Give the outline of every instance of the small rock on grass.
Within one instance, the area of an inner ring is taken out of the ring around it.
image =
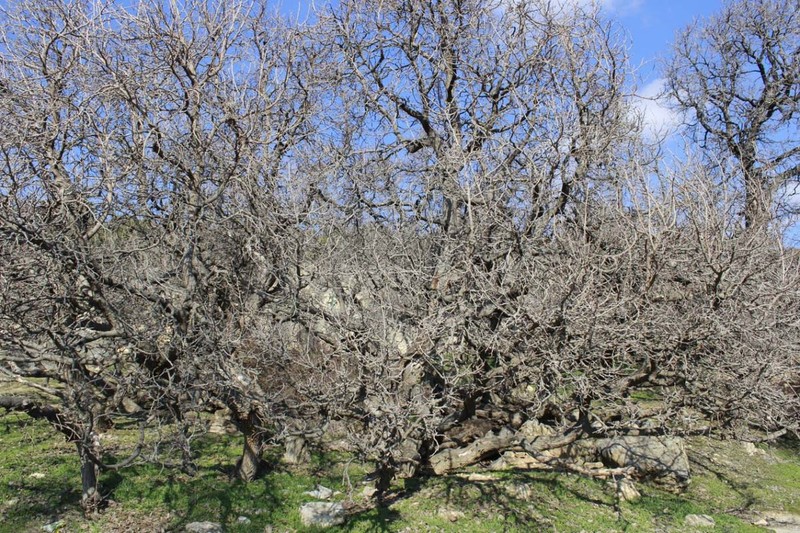
[[[53,522],[40,528],[47,533],[53,533],[59,531],[65,524],[64,520],[60,520]]]
[[[311,491],[307,491],[302,494],[304,494],[320,500],[327,500],[334,495],[334,491],[320,484],[318,484],[315,490]]]
[[[624,478],[617,481],[617,490],[619,497],[622,501],[633,501],[638,500],[641,496],[641,494],[636,487],[633,481],[627,478]]]
[[[713,527],[716,525],[715,520],[711,517],[707,515],[693,514],[688,514],[684,520],[684,524],[691,527]]]
[[[202,522],[193,522],[186,525],[184,530],[188,533],[223,533],[224,530],[221,524],[213,522],[207,521]]]
[[[342,505],[338,503],[324,502],[310,502],[300,506],[300,515],[302,524],[307,527],[330,527],[343,524],[345,521],[345,511]]]
[[[362,497],[365,499],[370,499],[374,497],[378,491],[377,488],[372,485],[366,485],[362,491]]]
[[[463,512],[457,510],[451,509],[441,508],[437,513],[440,518],[447,520],[451,522],[455,522],[464,517],[465,516]]]

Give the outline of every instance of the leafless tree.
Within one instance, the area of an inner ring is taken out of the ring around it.
[[[254,346],[252,328],[266,301],[280,301],[272,307],[286,308],[292,291],[287,281],[296,267],[303,234],[291,230],[304,221],[302,191],[288,181],[284,157],[305,140],[310,97],[295,73],[303,47],[300,37],[260,4],[216,5],[143,5],[125,10],[113,5],[29,3],[5,14],[3,73],[3,199],[2,224],[4,266],[2,328],[4,375],[46,395],[39,403],[12,398],[5,404],[48,419],[77,444],[85,463],[84,492],[87,510],[99,503],[95,465],[99,465],[94,419],[115,413],[123,397],[139,397],[150,408],[169,415],[181,428],[185,467],[191,467],[189,440],[194,430],[183,414],[215,402],[230,407],[246,439],[239,475],[250,479],[255,473],[268,414],[271,394],[281,392],[280,380],[260,389],[258,377],[270,382],[269,365],[283,354],[272,346]],[[59,383],[46,386],[35,380],[42,377]],[[42,406],[57,398],[60,406]],[[67,424],[65,411],[76,413]]]
[[[334,325],[344,327],[343,338],[356,332],[361,344],[344,348],[359,356],[360,382],[353,382],[351,370],[342,375],[353,383],[351,397],[361,399],[360,414],[370,432],[380,470],[388,475],[400,464],[435,452],[441,433],[504,396],[501,385],[517,370],[507,362],[515,357],[506,324],[532,290],[525,270],[560,227],[581,228],[592,197],[620,202],[619,174],[627,172],[624,155],[635,150],[635,125],[625,99],[626,69],[622,43],[595,10],[567,11],[544,2],[502,6],[489,2],[353,2],[346,2],[322,23],[335,55],[342,57],[337,102],[342,102],[338,136],[330,148],[341,171],[331,176],[320,193],[323,204],[340,212],[340,224],[329,239],[344,242],[334,259],[360,289],[344,306],[360,307],[370,298],[375,306]]]
[[[630,79],[622,39],[597,10],[552,2],[496,3],[479,0],[345,1],[306,26],[285,21],[259,3],[145,3],[133,6],[28,1],[4,13],[0,103],[3,113],[0,218],[0,343],[2,380],[23,382],[29,395],[3,396],[0,405],[47,419],[76,443],[83,461],[86,508],[98,506],[96,467],[102,465],[96,421],[121,416],[126,398],[139,405],[142,425],[170,422],[182,465],[191,468],[196,419],[186,413],[225,405],[245,437],[238,477],[254,478],[264,443],[296,435],[322,444],[325,428],[337,427],[363,457],[375,462],[381,495],[395,475],[440,469],[448,450],[487,437],[472,461],[513,446],[535,454],[579,439],[616,434],[797,432],[798,259],[773,225],[756,232],[737,232],[740,185],[703,165],[654,165],[626,92]],[[767,164],[753,163],[762,183],[788,180],[793,150]],[[526,419],[545,425],[549,438],[527,440],[515,432]]]
[[[627,72],[622,44],[598,13],[579,9],[567,13],[546,2],[500,7],[489,2],[414,2],[346,2],[322,23],[333,54],[342,57],[335,102],[340,103],[337,134],[330,143],[331,172],[320,186],[320,209],[328,210],[324,254],[314,263],[320,294],[333,299],[324,324],[341,361],[339,398],[327,400],[344,417],[359,420],[365,430],[352,434],[378,465],[382,487],[403,464],[425,465],[457,430],[483,416],[493,429],[531,417],[545,422],[562,433],[558,443],[598,434],[679,431],[740,431],[744,422],[769,430],[797,427],[790,421],[798,400],[784,389],[793,379],[792,325],[796,319],[796,260],[781,248],[779,234],[737,238],[731,228],[731,196],[720,197],[709,187],[707,171],[689,166],[656,180],[625,94]],[[628,399],[642,389],[659,398],[658,407],[645,412]],[[756,316],[771,323],[766,334],[746,333]],[[776,407],[761,424],[754,420],[765,404]]]
[[[743,215],[747,226],[762,225],[768,221],[779,192],[795,191],[800,170],[800,146],[795,135],[800,114],[800,65],[798,59],[800,36],[798,29],[798,4],[796,0],[740,0],[727,2],[719,14],[691,25],[678,36],[672,55],[666,65],[667,93],[684,115],[695,140],[701,143],[710,164],[720,169],[722,179],[735,179],[741,185],[744,195]]]

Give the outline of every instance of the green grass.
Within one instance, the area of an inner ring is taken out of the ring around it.
[[[229,532],[261,532],[270,524],[274,531],[304,531],[299,520],[299,505],[312,499],[302,493],[319,483],[342,493],[334,499],[351,503],[355,510],[341,531],[363,532],[386,531],[450,531],[462,533],[492,531],[685,531],[683,523],[686,514],[708,514],[716,520],[716,531],[764,531],[748,523],[748,514],[761,510],[800,512],[800,458],[795,448],[760,448],[755,452],[738,443],[698,439],[689,442],[694,476],[689,491],[676,495],[651,485],[638,485],[643,496],[638,501],[618,504],[609,483],[571,475],[548,472],[496,472],[491,480],[471,480],[463,475],[398,481],[391,506],[371,509],[360,496],[367,467],[351,462],[342,454],[315,455],[312,463],[300,469],[280,466],[278,450],[272,450],[267,458],[273,467],[255,483],[245,484],[231,479],[232,470],[242,445],[238,437],[203,436],[195,441],[198,473],[191,477],[178,471],[142,463],[118,472],[103,473],[102,482],[114,502],[101,516],[89,521],[78,512],[79,489],[78,461],[74,449],[47,426],[21,415],[12,414],[0,417],[0,532],[40,531],[42,525],[63,519],[65,531],[126,531],[164,528],[180,532],[189,521],[220,521]],[[135,441],[135,428],[120,424],[103,438],[113,454],[123,458]],[[239,516],[247,517],[249,524],[238,523]]]

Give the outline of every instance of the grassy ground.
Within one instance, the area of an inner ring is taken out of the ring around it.
[[[181,531],[188,522],[208,520],[221,523],[231,532],[261,532],[271,525],[273,531],[304,531],[299,520],[299,505],[313,499],[302,494],[319,483],[342,493],[333,498],[348,503],[353,511],[343,531],[456,531],[460,533],[496,531],[689,531],[683,524],[686,514],[709,514],[716,522],[716,531],[764,531],[750,523],[759,512],[774,510],[800,514],[800,456],[795,449],[744,446],[740,443],[695,439],[689,445],[694,477],[688,492],[676,495],[648,485],[638,486],[644,497],[635,502],[618,505],[611,487],[606,483],[564,474],[536,472],[512,472],[430,478],[399,483],[395,500],[388,508],[368,509],[362,496],[365,468],[337,456],[317,457],[311,465],[298,469],[278,466],[253,484],[231,481],[230,473],[239,451],[239,439],[216,436],[200,439],[197,444],[199,473],[194,477],[148,465],[133,466],[120,473],[105,473],[102,482],[114,503],[99,517],[88,521],[78,512],[79,486],[77,458],[74,448],[42,424],[12,413],[0,418],[0,532],[40,531],[45,524],[60,523],[59,531]],[[123,453],[133,437],[133,429],[118,428],[103,436],[110,448]]]

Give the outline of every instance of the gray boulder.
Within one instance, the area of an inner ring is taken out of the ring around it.
[[[674,437],[650,436],[627,436],[607,439],[599,439],[596,443],[597,448],[604,463],[609,466],[616,467],[633,467],[640,476],[655,478],[669,478],[681,484],[688,483],[690,476],[689,462],[682,439]]]
[[[306,527],[330,527],[343,524],[345,521],[345,511],[343,507],[340,503],[323,502],[309,502],[301,506],[300,511],[301,522]]]

